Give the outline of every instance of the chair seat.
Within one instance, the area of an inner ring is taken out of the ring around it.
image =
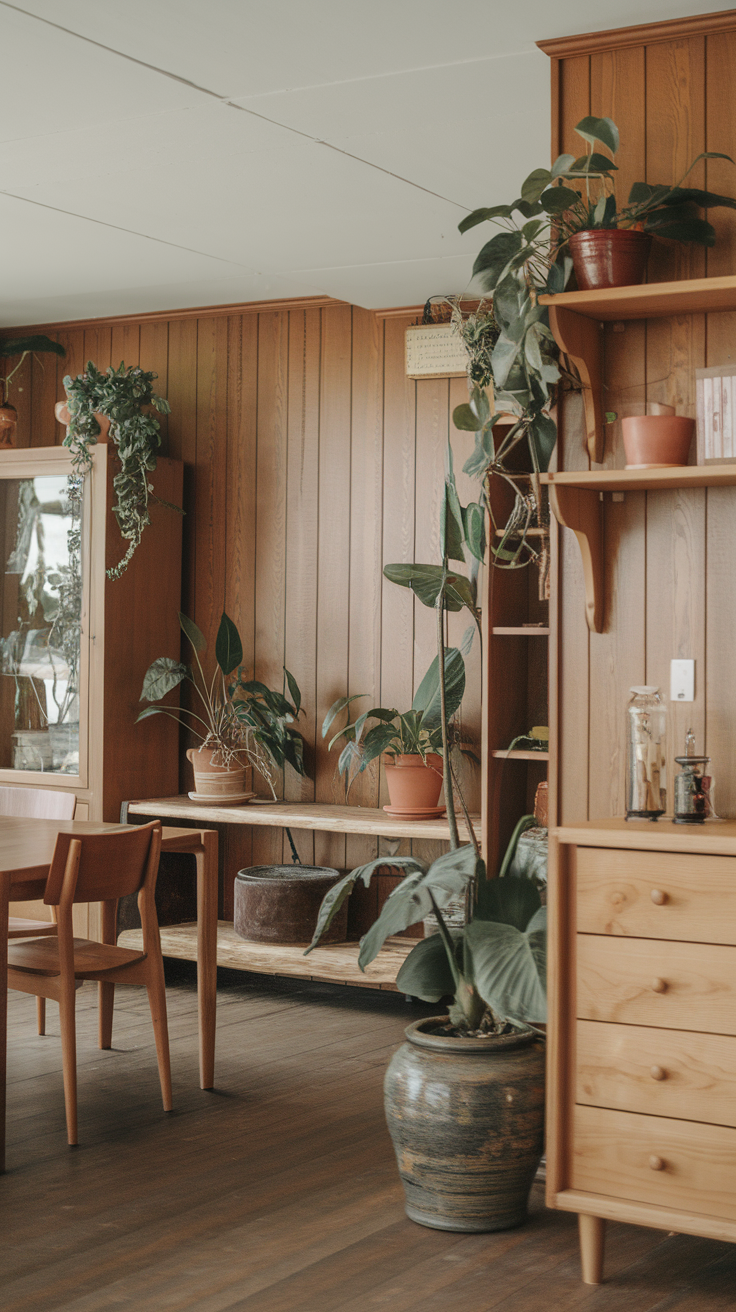
[[[10,916],[9,921],[9,938],[28,937],[36,935],[50,935],[55,936],[58,928],[54,922],[37,920]]]
[[[76,938],[73,940],[74,952],[74,973],[77,978],[83,978],[88,975],[96,977],[102,972],[116,970],[146,959],[146,953]],[[58,939],[53,937],[26,940],[10,946],[8,950],[8,968],[51,976],[60,975]]]

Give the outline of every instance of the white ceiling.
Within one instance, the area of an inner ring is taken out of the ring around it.
[[[0,0],[3,97],[0,121],[0,246],[3,256],[0,326],[323,293],[371,308],[422,303],[428,295],[466,290],[479,234],[458,235],[457,224],[469,208],[510,200],[526,174],[549,158],[549,60],[535,48],[535,40],[731,8],[733,3],[649,0],[467,0],[178,0]]]

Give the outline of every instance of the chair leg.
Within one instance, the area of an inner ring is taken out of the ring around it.
[[[147,990],[153,1025],[163,1105],[164,1111],[171,1111],[173,1106],[165,986],[162,958],[157,961],[149,958],[150,968],[147,984]]]
[[[98,987],[98,1021],[99,1043],[100,1049],[110,1049],[112,1045],[112,1032],[115,984],[100,981]]]
[[[69,1145],[76,1145],[78,1141],[77,1112],[77,1078],[76,1055],[75,1004],[76,992],[73,978],[70,990],[62,989],[59,1000],[64,1088],[68,1139]]]
[[[46,999],[37,995],[37,1026],[39,1036],[44,1036],[46,1032],[45,1026],[46,1022]]]

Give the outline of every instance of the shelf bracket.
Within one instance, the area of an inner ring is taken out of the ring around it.
[[[549,485],[550,505],[559,523],[573,531],[577,538],[581,553],[584,578],[586,618],[590,631],[600,633],[604,632],[604,583],[603,526],[602,503],[598,492],[573,486],[556,484],[552,481]]]
[[[602,325],[596,320],[552,303],[549,306],[549,323],[557,344],[576,367],[582,383],[586,425],[586,444],[590,460],[600,464],[603,458],[605,441],[602,399]]]

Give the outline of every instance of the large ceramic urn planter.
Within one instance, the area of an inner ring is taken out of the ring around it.
[[[428,818],[432,815],[441,814],[444,809],[439,807],[438,803],[443,781],[443,758],[435,753],[427,753],[425,762],[421,756],[409,754],[384,757],[384,767],[390,801],[390,805],[384,808],[388,812],[406,819],[417,818]]]
[[[641,415],[627,417],[622,420],[622,431],[627,469],[639,469],[663,468],[687,465],[690,447],[695,428],[695,421],[688,417],[673,415]]]
[[[189,749],[186,753],[187,758],[193,766],[195,787],[194,794],[190,794],[193,800],[223,804],[246,800],[254,795],[249,787],[252,776],[251,768],[238,763],[228,766],[223,764],[221,754],[218,749],[204,747],[197,749]]]
[[[530,1189],[543,1152],[545,1048],[532,1032],[474,1038],[450,1037],[431,1031],[446,1022],[446,1016],[416,1022],[405,1030],[407,1041],[392,1058],[384,1082],[386,1116],[406,1197],[406,1212],[410,1219],[429,1227],[458,1232],[487,1232],[515,1227],[525,1220]]]
[[[640,284],[643,280],[652,239],[650,234],[634,229],[591,229],[572,234],[568,243],[579,290],[591,290]]]

